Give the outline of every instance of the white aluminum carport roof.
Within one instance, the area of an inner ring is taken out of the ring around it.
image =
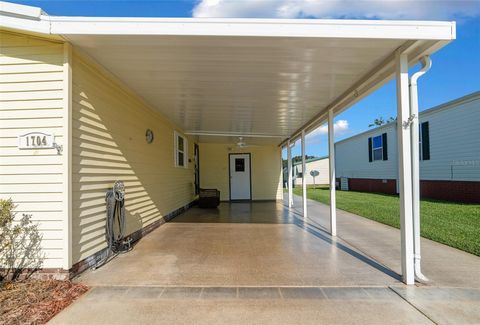
[[[238,19],[106,18],[66,17],[49,16],[38,8],[3,3],[0,10],[2,27],[62,37],[99,63],[147,101],[153,107],[191,134],[200,135],[200,141],[238,141],[237,136],[249,137],[247,142],[261,144],[268,143],[279,144],[287,138],[297,136],[302,128],[316,126],[325,120],[328,109],[340,112],[357,100],[393,77],[395,50],[402,48],[408,52],[410,64],[414,64],[419,57],[432,53],[455,37],[455,22],[403,21]],[[214,134],[234,136],[220,138]]]
[[[333,116],[395,76],[397,80],[397,100],[401,238],[402,274],[405,284],[413,284],[416,276],[420,276],[419,230],[418,132],[418,107],[416,97],[416,88],[410,89],[408,68],[422,58],[425,72],[431,63],[426,57],[455,38],[455,22],[311,20],[194,19],[50,17],[39,8],[0,3],[0,27],[63,38],[101,64],[159,111],[185,129],[189,134],[198,135],[201,141],[238,141],[238,136],[250,137],[248,143],[289,143],[301,134],[302,140],[302,164],[305,171],[305,133],[328,118],[329,132],[330,234],[336,237],[335,169],[333,133]],[[307,218],[307,206],[306,185],[303,181],[303,217]],[[289,160],[289,184],[291,184],[291,149],[287,145]],[[292,189],[289,185],[289,207],[292,201]]]

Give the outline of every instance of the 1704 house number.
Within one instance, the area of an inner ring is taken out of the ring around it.
[[[35,149],[50,148],[54,148],[54,139],[53,135],[46,134],[38,132],[33,133],[29,133],[24,135],[19,136],[19,149]]]
[[[46,146],[47,144],[46,136],[31,136],[26,138],[26,145],[28,146],[32,145],[33,146]]]

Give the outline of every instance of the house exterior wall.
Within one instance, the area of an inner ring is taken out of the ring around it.
[[[420,161],[420,179],[425,180],[468,181],[475,181],[480,182],[480,129],[479,125],[480,117],[480,91],[477,94],[460,101],[456,101],[451,104],[420,114],[420,122],[429,121],[430,145],[430,160]]]
[[[310,174],[311,170],[316,170],[319,172],[319,176],[315,177],[315,184],[322,185],[329,184],[329,162],[328,157],[326,158],[319,159],[312,161],[306,161],[306,183],[309,185],[314,185],[313,178]],[[297,173],[302,173],[302,164],[300,163],[293,166],[293,168],[295,181],[295,185],[302,185],[302,178],[297,176]]]
[[[174,166],[174,131],[182,133],[180,129],[161,116],[101,68],[87,58],[74,51],[72,68],[73,82],[72,96],[73,102],[73,175],[72,187],[73,203],[72,228],[72,247],[73,263],[79,262],[106,247],[105,232],[105,194],[116,180],[122,180],[126,188],[127,234],[148,226],[175,210],[185,206],[194,200],[193,139],[188,138],[188,156],[191,160],[187,168]],[[154,131],[154,141],[150,144],[146,143],[145,133],[148,128]]]
[[[68,208],[68,131],[68,106],[65,101],[68,88],[68,74],[66,62],[66,45],[58,42],[26,35],[4,32],[0,32],[1,41],[0,54],[0,198],[12,198],[16,206],[17,218],[24,214],[32,214],[32,220],[39,223],[39,228],[43,237],[41,244],[45,257],[42,268],[68,268],[69,262],[68,253]],[[42,132],[53,135],[56,143],[65,147],[60,155],[56,149],[18,149],[18,137],[30,132]]]
[[[281,200],[283,195],[282,190],[281,177],[282,175],[280,149],[278,146],[259,146],[244,148],[238,148],[233,144],[200,143],[200,186],[203,188],[215,188],[219,190],[221,194],[221,200],[225,201],[229,200],[229,153],[251,153],[251,174],[252,200]]]
[[[420,113],[419,123],[428,122],[429,126],[430,160],[420,160],[420,188],[422,197],[427,198],[465,202],[480,202],[480,129],[477,124],[480,119],[480,91]],[[338,177],[349,177],[349,190],[379,192],[393,194],[398,191],[392,191],[393,187],[399,190],[396,183],[398,166],[396,140],[396,123],[391,123],[335,143],[336,157],[336,169]],[[388,161],[368,162],[368,138],[382,133],[387,131],[388,137]]]
[[[363,179],[367,178],[382,179],[397,179],[398,175],[397,145],[396,128],[395,122],[366,132],[356,136],[335,143],[335,164],[337,177],[343,177]],[[368,149],[368,138],[384,134],[382,133],[387,133],[388,160],[381,160],[369,162]]]

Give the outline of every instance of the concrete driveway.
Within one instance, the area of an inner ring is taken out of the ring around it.
[[[342,239],[342,229],[350,229],[341,222],[347,220],[351,227],[360,226],[365,219],[358,217],[357,224],[339,211],[339,237],[333,240],[323,229],[328,215],[321,211],[326,207],[312,201],[312,216],[308,221],[279,203],[267,202],[222,204],[218,210],[191,209],[143,238],[130,253],[118,257],[100,269],[86,272],[76,280],[93,287],[88,293],[52,320],[52,324],[125,323],[311,323],[395,323],[412,324],[433,323],[480,323],[480,291],[473,288],[463,289],[428,286],[408,288],[401,284],[396,265],[387,266],[389,262],[396,261],[395,238],[391,238],[393,250],[389,258],[378,257],[389,249],[384,247],[374,249],[372,254],[358,247],[367,249],[365,231],[357,231],[357,240],[348,233],[348,242]],[[371,231],[381,231],[385,226],[372,222]],[[392,236],[390,230],[399,236],[398,230],[389,228],[381,240]],[[377,239],[370,239],[370,247],[375,245]],[[473,261],[480,262],[475,256]]]
[[[79,280],[93,286],[118,285],[214,286],[306,286],[386,285],[399,283],[399,276],[341,241],[335,241],[322,229],[308,226],[302,218],[274,202],[222,204],[219,210],[205,210],[194,208],[159,228],[141,240],[130,253],[118,257],[100,269],[85,273]]]

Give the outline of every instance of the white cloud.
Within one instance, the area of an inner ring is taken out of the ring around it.
[[[193,17],[206,17],[279,18],[360,18],[395,19],[432,19],[447,20],[455,18],[471,17],[480,16],[480,5],[478,0],[357,0],[200,0],[193,10]]]
[[[308,143],[317,143],[321,142],[321,137],[327,135],[328,133],[328,128],[327,124],[325,124],[321,126],[314,130],[305,137],[308,139],[306,139]],[[344,135],[349,132],[349,124],[347,120],[339,120],[334,123],[334,133],[335,137]]]

